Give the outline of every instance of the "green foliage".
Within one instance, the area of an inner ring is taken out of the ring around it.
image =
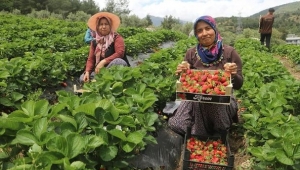
[[[91,16],[91,15],[84,13],[86,12],[80,11],[75,12],[77,13],[71,13],[68,15],[66,20],[69,21],[79,21],[86,22]]]
[[[121,17],[122,21],[121,26],[124,27],[142,27],[144,28],[148,26],[149,24],[147,20],[145,19],[141,19],[136,15],[122,15]]]
[[[278,45],[273,48],[272,49],[273,52],[285,57],[287,57],[296,65],[300,64],[300,53],[299,46],[292,45],[288,44],[284,45]]]
[[[150,17],[150,15],[147,15],[145,19],[146,19],[147,23],[147,26],[149,26],[153,25],[153,23]]]
[[[119,16],[126,15],[128,15],[130,12],[129,7],[128,9],[129,1],[127,0],[117,0],[119,1],[111,0],[107,0],[106,3],[106,4],[105,8],[102,8],[101,11],[104,11],[113,13]]]
[[[37,101],[40,100],[40,96],[41,97],[43,92],[41,88],[36,89],[38,90],[32,92],[28,94],[26,98],[27,98],[27,100]]]
[[[63,20],[64,18],[65,17],[61,14],[51,13],[50,16],[51,19],[56,19]]]
[[[21,11],[17,9],[13,9],[15,10],[12,10],[12,14],[16,15],[20,15],[21,13]]]
[[[299,134],[300,122],[298,118],[300,114],[299,109],[300,95],[295,91],[299,91],[300,86],[299,81],[296,81],[278,60],[273,57],[263,46],[261,46],[259,41],[246,39],[241,39],[236,42],[235,47],[241,56],[242,57],[243,65],[244,83],[242,89],[236,91],[236,95],[243,100],[243,107],[248,109],[241,115],[244,120],[243,126],[246,130],[245,136],[249,139],[247,151],[255,158],[255,163],[252,168],[255,169],[266,169],[267,167],[273,169],[299,169]]]
[[[127,38],[131,36],[133,36],[139,33],[144,33],[148,32],[145,28],[129,27],[122,27],[118,29],[118,32],[121,36],[122,34],[122,37],[126,39]]]
[[[86,0],[82,1],[78,0],[49,0],[45,1],[37,0],[25,0],[11,1],[1,0],[0,3],[0,11],[4,10],[5,11],[12,11],[13,9],[17,9],[21,11],[22,14],[28,14],[34,11],[45,11],[45,10],[51,13],[59,14],[63,15],[63,19],[64,18],[70,13],[75,13],[78,11],[83,11],[88,14],[93,14],[99,11],[99,8],[94,1],[95,0]],[[41,17],[41,14],[37,14],[39,17],[43,18],[45,17]]]
[[[72,2],[72,3],[76,8],[72,7],[73,11],[70,12],[76,13],[78,11],[83,11],[88,14],[92,15],[98,12],[99,12],[100,8],[97,5],[94,0],[84,0],[82,1],[78,0],[72,0],[77,2],[76,3]]]
[[[162,20],[161,25],[163,29],[167,29],[171,30],[176,24],[180,24],[180,23],[179,19],[174,18],[172,15],[167,16],[169,15],[165,16],[163,22]]]
[[[0,11],[4,10],[7,11],[11,11],[13,8],[13,1],[7,0],[0,0]]]
[[[193,30],[193,23],[189,22],[186,23],[182,25],[183,24],[175,24],[172,29],[172,30],[184,33],[184,34],[189,35],[190,31]]]
[[[52,14],[48,11],[44,10],[38,11],[32,10],[31,13],[27,14],[27,16],[34,18],[39,18],[37,19],[45,18],[49,18],[51,15]]]

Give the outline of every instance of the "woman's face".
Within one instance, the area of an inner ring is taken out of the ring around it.
[[[199,21],[201,22],[198,22],[195,29],[195,33],[197,37],[200,44],[205,47],[208,47],[213,44],[215,39],[216,35],[214,30],[210,25],[203,21]]]
[[[111,29],[111,27],[107,19],[105,18],[101,18],[99,22],[97,30],[98,30],[98,34],[102,35],[103,36],[108,35],[110,33]]]

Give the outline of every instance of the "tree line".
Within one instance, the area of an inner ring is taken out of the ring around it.
[[[114,13],[121,17],[123,27],[147,27],[152,26],[152,21],[149,14],[145,18],[141,18],[134,14],[130,14],[131,10],[129,8],[129,0],[106,0],[105,6],[99,7],[94,0],[0,0],[0,11],[6,11],[11,12],[16,9],[20,11],[21,14],[28,15],[39,18],[43,18],[47,17],[51,14],[59,14],[54,17],[61,19],[65,19],[73,21],[81,21],[86,22],[90,16],[100,11],[105,11]],[[228,43],[232,43],[240,34],[244,34],[250,37],[258,37],[258,17],[243,17],[241,18],[231,16],[233,17],[224,17],[216,18],[218,24],[218,28],[227,38]],[[273,36],[280,38],[280,42],[284,41],[287,34],[292,33],[300,35],[300,9],[296,10],[296,11],[277,14],[274,26],[276,35],[278,31],[278,36]],[[191,32],[193,23],[189,22],[184,24],[180,22],[179,18],[176,18],[171,15],[166,15],[160,25],[161,28],[179,31],[188,34]],[[242,25],[238,25],[239,18],[241,21]],[[241,26],[240,31],[236,30]]]
[[[106,5],[100,8],[95,2],[94,0],[0,0],[0,11],[5,11],[12,12],[12,10],[17,9],[21,11],[21,14],[28,14],[32,12],[33,10],[36,11],[46,10],[50,12],[51,13],[62,14],[66,16],[71,13],[75,13],[79,11],[83,11],[84,13],[92,15],[100,11],[106,11],[115,13],[118,15],[127,15],[131,12],[130,11],[128,7],[129,1],[127,0],[106,0]]]

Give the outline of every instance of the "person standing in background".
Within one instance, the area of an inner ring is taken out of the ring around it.
[[[272,33],[272,29],[274,21],[274,17],[275,18],[273,14],[276,11],[272,8],[271,7],[268,11],[268,13],[260,18],[260,22],[259,29],[261,45],[264,45],[265,40],[266,42],[266,46],[270,51],[270,42]]]

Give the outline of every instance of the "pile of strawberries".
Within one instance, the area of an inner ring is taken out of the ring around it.
[[[223,144],[221,140],[214,140],[202,141],[194,137],[192,137],[187,140],[187,147],[186,149],[190,151],[190,161],[194,161],[203,163],[207,163],[223,165],[228,165],[227,158],[227,149],[225,145]]]
[[[214,95],[225,95],[225,91],[226,87],[230,84],[230,73],[226,72],[222,70],[215,70],[211,71],[205,70],[195,70],[189,69],[181,73],[180,81],[181,83],[182,90],[185,92],[196,93],[200,93]]]

